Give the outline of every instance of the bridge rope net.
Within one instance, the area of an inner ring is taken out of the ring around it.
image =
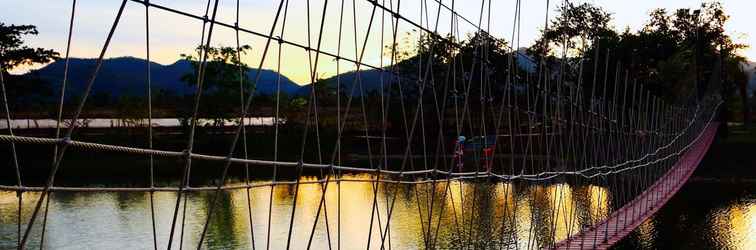
[[[146,0],[122,0],[81,99],[64,129],[63,115],[69,56],[77,3],[73,0],[66,49],[66,61],[54,136],[18,136],[13,130],[4,79],[0,76],[7,131],[0,140],[10,146],[17,179],[15,185],[0,185],[0,189],[18,192],[18,248],[26,248],[40,211],[42,220],[41,248],[43,244],[52,192],[149,192],[153,248],[185,247],[185,232],[198,233],[196,248],[209,247],[205,236],[224,191],[244,188],[251,248],[262,247],[253,223],[266,223],[264,235],[265,249],[285,247],[271,246],[274,191],[277,186],[294,186],[285,248],[309,248],[325,234],[325,243],[316,245],[342,249],[342,183],[369,182],[371,195],[366,247],[391,248],[397,221],[394,212],[403,188],[414,194],[422,248],[549,248],[580,230],[577,217],[586,216],[595,224],[605,215],[622,207],[674,167],[679,158],[697,143],[715,118],[721,102],[714,83],[701,90],[697,84],[684,101],[672,102],[656,96],[641,82],[632,78],[629,67],[618,62],[612,70],[611,48],[607,48],[604,59],[597,48],[595,55],[580,55],[577,63],[570,64],[565,48],[556,66],[519,52],[522,2],[515,1],[509,45],[491,36],[491,1],[481,0],[477,22],[458,13],[458,3],[421,0],[417,20],[400,11],[401,0],[337,1],[337,8],[325,0],[320,8],[306,0],[306,44],[288,38],[289,0],[278,1],[273,22],[268,31],[255,31],[240,24],[240,3],[235,1],[235,24],[218,21],[220,0],[207,0],[201,16]],[[256,89],[247,90],[245,84],[258,85],[262,76],[260,69],[246,83],[242,64],[236,65],[239,76],[239,109],[227,154],[195,153],[195,139],[203,105],[214,105],[202,98],[208,79],[209,55],[215,29],[233,29],[236,61],[244,57],[240,33],[265,39],[257,69],[263,68],[270,53],[275,59],[275,72],[282,72],[284,53],[298,49],[306,53],[310,86],[298,121],[282,115],[282,74],[275,81],[272,158],[251,158],[247,140],[256,136],[247,132],[246,118],[264,108],[255,102]],[[137,8],[144,7],[147,108],[147,147],[77,140],[73,136],[124,10]],[[196,66],[196,86],[184,151],[155,148],[153,141],[153,111],[150,58],[150,9],[202,22]],[[108,152],[146,157],[149,176],[149,187],[67,187],[54,185],[56,174],[69,148],[86,152]],[[503,215],[495,219],[489,243],[476,239],[483,215],[475,208],[485,191],[481,185],[501,187],[504,196],[512,194],[516,183],[528,185],[526,197],[531,203],[546,201],[548,207],[530,214],[530,225],[521,225],[516,217],[518,203],[502,198]],[[44,186],[27,186],[22,183],[23,158],[19,161],[16,144],[53,146],[53,163]],[[309,230],[306,245],[297,242],[294,233],[299,192],[302,185],[317,185],[320,193]],[[612,198],[612,205],[599,203],[595,209],[575,211],[577,200],[566,201],[566,183],[580,183],[606,187],[613,193],[598,192],[598,200]],[[200,232],[185,231],[189,198],[195,192],[212,193]],[[175,192],[170,225],[168,239],[159,239],[154,192]],[[173,158],[184,164],[179,184],[168,186],[155,185],[155,158]],[[223,163],[215,186],[191,186],[192,171],[198,161]],[[329,104],[328,93],[317,92],[320,65],[329,63],[323,57],[332,59],[336,69],[336,105]],[[409,63],[400,57],[398,35],[402,25],[417,30],[415,55]],[[268,188],[267,222],[253,222],[252,189]],[[338,8],[338,39],[335,51],[323,48],[324,27]],[[291,130],[290,126],[297,126],[301,141],[297,150],[281,148],[281,129]],[[329,218],[328,185],[336,184],[337,197],[335,242]],[[365,151],[367,160],[344,160],[345,139],[358,138],[347,145]],[[27,191],[38,197],[28,221],[22,221],[22,198]],[[379,86],[372,96],[365,88],[367,70],[378,72]],[[374,40],[380,53],[378,66],[364,62]],[[251,173],[272,167],[271,181],[253,182]],[[244,167],[243,182],[229,183],[230,168]],[[583,76],[584,61],[593,56],[594,76]],[[460,21],[472,27],[472,40],[464,41]],[[557,185],[557,189],[546,197],[538,191],[544,185]],[[342,79],[342,66],[353,68],[353,79]],[[467,137],[478,142],[471,154],[464,148]],[[521,59],[537,65],[535,71],[522,70]],[[342,50],[342,40],[354,47],[353,55]],[[439,231],[447,226],[453,234],[440,239]],[[358,8],[370,8],[370,16],[358,16]],[[536,223],[544,213],[551,219],[543,225]],[[353,178],[348,175],[367,172],[370,178]],[[280,160],[282,150],[297,157]],[[335,127],[323,121],[332,117],[335,109]],[[444,23],[448,21],[448,35],[440,32]],[[567,71],[577,68],[580,75],[571,76]],[[352,22],[352,31],[345,31],[345,22]],[[438,49],[447,49],[447,56],[437,54]],[[293,176],[281,176],[281,171],[294,172]],[[315,180],[303,177],[317,173]],[[443,206],[434,208],[449,200],[450,207]],[[504,49],[503,56],[491,52]],[[549,24],[547,0],[546,30]]]

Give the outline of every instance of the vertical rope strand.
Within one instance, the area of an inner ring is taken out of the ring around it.
[[[5,72],[4,68],[0,67],[0,91],[2,91],[3,108],[4,108],[7,129],[10,136],[14,136],[13,127],[12,129],[10,110],[7,98],[7,94],[4,77]],[[21,231],[21,224],[22,216],[21,212],[22,208],[22,202],[23,192],[20,190],[16,192],[18,200],[17,223],[17,240],[18,248],[21,249],[23,248]],[[10,142],[11,149],[13,166],[15,171],[16,180],[18,187],[23,187],[19,165],[18,160],[16,145],[14,142]],[[0,48],[0,54],[4,54],[4,48]]]
[[[230,160],[233,156],[236,147],[238,143],[239,138],[244,127],[242,122],[237,127],[229,150],[224,162],[225,165],[217,187],[214,192],[213,196],[203,228],[198,245],[198,249],[202,248],[202,243],[206,235],[208,227],[215,209],[217,206],[218,198],[226,180],[229,168],[231,164]],[[260,82],[261,73],[260,73],[270,46],[272,38],[272,34],[276,28],[283,4],[283,0],[279,4],[273,24],[269,33],[269,37],[266,42],[259,65],[255,74],[255,79],[252,84],[255,86]],[[242,109],[242,117],[246,117],[246,113],[250,108],[255,92],[253,89],[250,93]],[[211,34],[217,8],[217,0],[216,0],[213,12],[213,23],[211,23],[210,32],[208,36],[208,47],[210,42],[210,34]]]
[[[120,6],[110,30],[100,53],[95,67],[89,80],[87,83],[82,99],[77,108],[71,120],[72,124],[67,130],[63,145],[54,161],[53,165],[48,175],[48,179],[44,188],[41,193],[39,198],[35,206],[21,242],[19,245],[20,250],[24,248],[32,229],[42,204],[50,190],[53,184],[55,176],[60,165],[64,154],[69,145],[70,139],[76,127],[76,122],[82,112],[87,99],[90,93],[98,72],[102,65],[103,59],[108,48],[113,35],[121,17],[126,4],[126,0],[123,0]]]

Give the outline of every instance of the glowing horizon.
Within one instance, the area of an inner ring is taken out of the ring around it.
[[[2,21],[11,24],[32,24],[38,27],[40,34],[27,40],[28,46],[50,48],[64,55],[71,8],[71,1],[53,1],[30,0],[9,2]],[[344,1],[344,17],[340,16],[341,2],[329,2],[322,35],[321,50],[355,60],[360,53],[371,14],[372,4],[363,0],[352,6],[352,1]],[[150,33],[151,61],[165,65],[174,63],[182,53],[190,53],[200,42],[202,23],[198,20],[150,7]],[[96,58],[121,1],[79,0],[77,7],[70,57],[83,58]],[[137,2],[128,1],[123,15],[105,58],[125,57],[145,58],[145,6]],[[689,0],[678,0],[661,3],[649,0],[635,1],[586,1],[602,7],[614,15],[613,26],[617,31],[627,27],[636,31],[646,22],[650,10],[657,8],[697,8],[701,1]],[[392,42],[392,16],[380,9],[376,10],[362,62],[375,66],[390,65],[390,59],[384,55],[381,43],[385,46]],[[264,34],[270,31],[280,1],[241,1],[239,27]],[[398,11],[406,18],[442,34],[450,33],[450,13],[441,8],[438,27],[434,19],[438,6],[435,1],[429,1],[426,7],[421,6],[420,1],[403,1]],[[310,82],[308,55],[304,49],[286,45],[281,48],[280,73],[301,86]],[[513,43],[515,47],[529,46],[544,26],[546,1],[523,3],[520,40]],[[728,23],[728,32],[736,41],[751,45],[753,40],[747,34],[756,30],[750,23],[747,11],[756,4],[729,1],[723,4],[731,19]],[[292,0],[289,4],[283,38],[307,46],[307,10],[305,0]],[[511,40],[515,0],[491,2],[490,33],[497,37]],[[252,68],[258,68],[267,39],[240,31],[240,43],[252,46],[252,51],[241,58]],[[164,0],[152,0],[153,3],[200,16],[204,15],[206,0],[176,2]],[[317,47],[321,15],[323,11],[323,0],[311,0],[310,5],[310,47]],[[489,19],[487,12],[480,16],[480,2],[473,4],[457,4],[454,9],[473,23],[482,22],[484,30]],[[211,46],[236,46],[235,33],[233,29],[215,25]],[[220,0],[216,20],[231,25],[235,23],[236,1]],[[320,55],[317,77],[329,77],[337,73],[337,64],[332,57]],[[417,38],[417,32],[408,35],[415,27],[405,21],[399,21],[397,42],[401,44],[405,41]],[[273,40],[262,68],[278,70],[278,43]],[[457,34],[462,37],[477,30],[474,26],[459,19]],[[338,66],[338,73],[355,70],[355,64],[343,61]],[[756,49],[748,48],[741,53],[751,60],[756,59]],[[19,68],[13,72],[24,72],[43,65]],[[281,20],[273,35],[281,36]],[[553,2],[550,7],[552,18],[556,6]],[[340,47],[338,38],[340,24],[342,28]],[[430,13],[421,14],[421,9],[430,9]],[[352,8],[356,9],[356,15],[352,17]],[[451,6],[451,1],[443,1],[446,5]]]

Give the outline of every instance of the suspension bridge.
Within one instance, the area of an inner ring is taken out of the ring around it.
[[[518,51],[522,1],[497,11],[488,0],[476,1],[477,16],[460,15],[460,1],[423,0],[413,4],[415,13],[406,13],[405,0],[275,1],[266,29],[241,22],[240,1],[206,0],[200,13],[149,0],[122,0],[116,12],[81,97],[71,109],[65,109],[69,53],[76,35],[77,1],[72,1],[65,55],[66,67],[62,80],[55,128],[30,133],[14,128],[4,80],[0,78],[3,95],[5,131],[0,137],[12,166],[15,183],[2,183],[0,190],[15,192],[17,201],[17,248],[44,247],[47,219],[57,211],[50,206],[51,194],[61,192],[84,193],[145,193],[150,204],[144,212],[151,223],[149,248],[215,248],[208,240],[209,228],[216,222],[224,195],[242,190],[245,221],[250,249],[316,248],[340,249],[377,248],[605,249],[611,247],[659,210],[688,181],[716,135],[720,105],[718,74],[690,82],[690,90],[675,99],[660,96],[634,75],[633,68],[618,61],[612,48],[602,48],[601,39],[586,37],[597,48],[593,54],[567,55],[566,49],[552,61]],[[125,11],[143,12],[145,75],[144,90],[147,98],[146,109],[143,144],[135,145],[89,139],[76,133],[87,130],[78,121],[87,119],[87,103],[110,48]],[[154,12],[199,23],[194,93],[190,96],[188,125],[181,134],[182,148],[166,147],[154,124],[150,29]],[[253,48],[259,55],[252,66],[282,72],[288,67],[306,70],[311,84],[299,109],[281,106],[290,98],[282,94],[280,73],[270,102],[257,102],[255,86],[263,82],[260,71],[246,79],[243,64],[218,64],[208,59],[220,31],[233,33],[234,57],[242,62],[244,39],[259,39],[261,46]],[[87,152],[106,167],[109,159],[95,157],[101,153],[128,156],[148,177],[146,186],[66,186],[55,184],[58,171],[66,168],[66,155]],[[222,145],[195,147],[202,128],[198,122],[209,117],[202,107],[217,105],[214,101],[234,102],[233,122],[218,135],[229,139]],[[52,154],[49,172],[41,186],[23,182],[26,160],[18,151],[23,147],[37,149],[37,154]],[[236,100],[209,98],[218,68],[232,68],[239,90]],[[511,38],[496,38],[489,32],[494,24],[504,22],[491,13],[510,12]],[[153,172],[170,164],[181,169],[174,182],[158,183]],[[403,57],[399,47],[401,30],[412,29],[413,55]],[[354,183],[366,184],[365,199],[341,201]],[[218,170],[210,183],[196,185],[198,167]],[[274,200],[274,192],[284,186],[293,196],[286,205]],[[299,53],[307,58],[301,65],[286,64],[286,53]],[[251,126],[244,118],[270,116],[270,124]],[[365,205],[359,216],[342,216],[347,206]],[[336,69],[331,81],[320,81],[319,69]],[[294,9],[303,9],[307,10],[304,24],[294,22]],[[156,195],[173,194],[163,206],[156,206]],[[210,198],[201,205],[189,202],[202,194]],[[288,30],[304,27],[305,40]],[[318,90],[318,84],[332,85],[335,93]],[[417,234],[401,233],[408,226],[420,227]],[[250,146],[257,142],[267,145],[257,151]],[[190,206],[203,206],[202,214],[195,213]],[[312,206],[303,207],[302,199],[310,200]],[[550,3],[546,0],[547,28]],[[232,178],[241,169],[241,177]]]

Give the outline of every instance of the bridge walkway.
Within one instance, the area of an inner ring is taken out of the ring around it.
[[[671,170],[635,199],[620,209],[611,214],[607,219],[593,226],[584,229],[579,233],[562,241],[555,245],[554,249],[608,249],[628,235],[638,226],[658,211],[686,182],[695,170],[707,151],[716,134],[717,123],[711,123],[697,143],[686,152],[682,156]]]

